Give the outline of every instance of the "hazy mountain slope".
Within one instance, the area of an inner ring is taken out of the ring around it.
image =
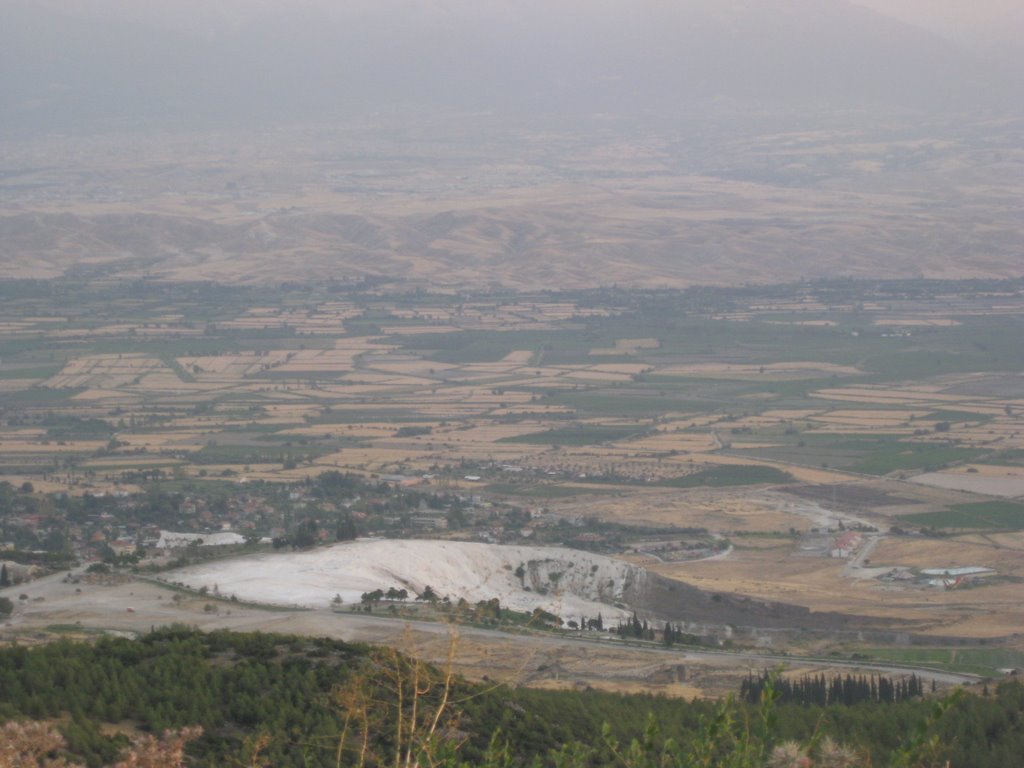
[[[1024,37],[1024,5],[1017,0],[984,0],[984,2],[966,3],[961,0],[854,0],[859,4],[876,10],[882,13],[923,27],[942,37],[970,50],[979,56],[1020,70],[1024,69],[1024,48],[1019,44]]]
[[[1021,228],[1004,215],[976,210],[955,213],[940,207],[932,213],[884,208],[887,198],[858,200],[859,209],[843,209],[848,193],[822,193],[812,204],[803,192],[773,192],[777,200],[765,205],[725,192],[687,206],[580,189],[578,197],[494,207],[458,202],[455,208],[435,214],[377,214],[280,212],[261,215],[242,222],[208,220],[193,216],[147,214],[80,216],[67,213],[0,216],[0,277],[47,277],[94,274],[250,283],[384,275],[439,286],[482,287],[495,283],[517,288],[588,287],[613,284],[643,286],[773,282],[811,277],[1012,277],[1020,274]]]

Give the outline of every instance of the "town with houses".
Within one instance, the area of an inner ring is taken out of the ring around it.
[[[83,563],[150,571],[244,553],[309,548],[360,538],[441,538],[497,544],[525,544],[560,546],[631,557],[647,562],[670,563],[726,556],[733,550],[727,533],[700,529],[624,527],[578,513],[558,513],[541,504],[524,506],[467,488],[454,488],[432,473],[424,476],[384,475],[369,479],[332,471],[302,482],[285,485],[237,478],[213,493],[208,489],[131,492],[118,485],[74,495],[37,493],[29,481],[19,487],[0,482],[0,558],[11,584]],[[851,561],[857,559],[877,529],[856,524],[849,528],[840,521],[837,527],[788,533],[799,538],[803,554]],[[982,567],[931,572],[897,567],[879,579],[954,589],[995,574],[992,569]],[[549,470],[501,466],[482,466],[474,471],[495,474],[530,471],[549,475]],[[889,534],[920,537],[928,531],[896,529]],[[480,482],[483,475],[464,475],[470,485]]]

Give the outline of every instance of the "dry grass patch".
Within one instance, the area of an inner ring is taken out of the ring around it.
[[[574,409],[568,406],[554,405],[544,405],[529,403],[512,407],[498,408],[491,411],[490,415],[496,418],[504,416],[520,416],[524,415],[535,416],[551,415],[556,417],[562,415],[574,413]]]
[[[176,384],[181,384],[180,379],[157,358],[139,354],[128,354],[120,355],[86,355],[70,360],[59,373],[47,380],[46,385],[51,388],[103,388],[112,389],[138,383],[153,374],[163,374]]]
[[[0,392],[18,392],[32,388],[41,384],[45,377],[39,377],[28,379],[23,378],[19,379],[0,379]]]
[[[230,381],[276,368],[287,361],[289,352],[285,351],[273,351],[265,353],[246,353],[185,357],[177,358],[179,362],[200,381]]]
[[[290,483],[301,482],[315,473],[316,467],[300,466],[290,470],[284,470],[278,465],[256,465],[249,468],[240,479],[241,482],[256,481],[283,483]]]
[[[523,369],[522,364],[517,362],[493,362],[489,363],[468,363],[459,367],[460,377],[470,377],[474,376],[479,377],[484,375],[491,376],[505,375],[509,376],[516,372],[521,372]]]
[[[593,689],[623,695],[654,695],[672,698],[692,699],[712,695],[707,689],[687,684],[657,684],[638,681],[634,682],[613,681],[592,677],[581,670],[572,674],[570,679],[530,681],[526,687],[544,690],[556,690],[560,691]]]
[[[594,356],[600,356],[629,355],[636,354],[644,350],[656,349],[660,348],[660,342],[654,338],[642,338],[638,339],[617,339],[613,348],[594,348],[589,351],[589,355]]]
[[[1019,533],[1012,535],[982,535],[960,536],[948,539],[927,539],[916,537],[886,537],[880,540],[872,556],[872,561],[880,565],[897,565],[925,569],[977,566],[992,568],[1002,575],[1024,576],[1024,536]],[[980,596],[985,590],[971,590]]]
[[[977,638],[1020,638],[1020,629],[1024,624],[1024,611],[1019,606],[1019,600],[1015,600],[1003,611],[980,616],[967,610],[954,619],[938,623],[932,630],[925,630],[924,634],[934,634],[940,636],[952,635]]]
[[[715,450],[716,444],[711,434],[678,433],[674,432],[658,432],[658,433],[629,441],[629,446],[637,450],[659,452],[675,451],[681,453],[702,453]]]
[[[571,380],[601,382],[624,382],[629,381],[633,378],[630,374],[609,372],[596,370],[573,370],[563,373],[564,377]]]
[[[587,370],[634,375],[644,373],[652,370],[652,366],[644,364],[616,363],[605,363],[596,365],[586,366]]]
[[[762,318],[760,322],[773,325],[802,326],[811,327],[834,327],[839,324],[835,321],[823,319],[813,320],[785,321],[777,320],[767,320]]]
[[[664,461],[678,463],[683,461],[696,463],[720,465],[745,465],[778,466],[776,463],[749,457],[739,457],[716,453],[696,453],[682,459],[675,457],[668,457]]]
[[[526,387],[541,388],[553,390],[563,390],[572,389],[576,384],[570,379],[559,374],[550,376],[538,376],[531,378],[511,378],[500,382],[500,387]]]
[[[564,367],[542,366],[544,367],[517,367],[510,372],[510,375],[521,377],[552,378],[561,377],[566,375],[572,371],[568,367]]]
[[[18,427],[4,430],[3,433],[4,440],[18,441],[33,441],[42,439],[46,439],[47,430],[39,428]]]
[[[172,457],[128,455],[116,455],[111,457],[97,458],[86,461],[81,466],[85,468],[100,470],[111,467],[121,467],[125,466],[140,467],[167,466],[184,466],[186,462]]]
[[[106,441],[98,440],[83,440],[17,439],[13,440],[7,435],[3,435],[0,439],[0,454],[39,454],[92,453],[106,446]]]
[[[417,376],[443,376],[458,369],[459,367],[449,364],[413,358],[398,360],[374,361],[372,368],[376,371],[390,372],[402,375]]]
[[[763,416],[775,419],[780,422],[798,421],[807,419],[815,415],[822,413],[822,409],[771,409],[763,412]]]
[[[902,426],[915,419],[927,416],[931,411],[917,410],[860,410],[856,409],[850,410],[838,409],[809,417],[810,420],[833,424],[847,424],[857,426]]]
[[[790,474],[802,483],[815,484],[827,484],[848,482],[851,477],[849,474],[838,471],[810,468],[787,464],[777,464],[777,466]]]
[[[818,435],[849,436],[860,437],[884,434],[884,435],[902,437],[913,436],[916,428],[910,427],[898,427],[864,424],[853,425],[849,424],[823,425],[804,431],[808,435]]]
[[[349,471],[367,471],[371,472],[388,471],[398,466],[414,462],[429,462],[431,457],[436,455],[435,452],[393,449],[378,447],[353,447],[342,451],[316,458],[313,468],[306,467],[301,476],[329,469],[341,469]],[[280,466],[276,466],[275,471],[280,470]]]
[[[517,350],[507,354],[503,357],[501,362],[518,365],[528,364],[531,360],[533,358],[534,352],[529,350]]]
[[[1024,478],[1024,467],[995,465],[971,464],[944,471],[944,474],[976,474],[982,477],[1003,478],[1007,477],[1018,478]]]
[[[819,611],[851,610],[861,614],[865,601],[840,574],[840,565],[826,558],[801,558],[793,556],[790,548],[781,547],[776,549],[753,549],[736,550],[726,559],[663,564],[652,569],[664,576],[677,579],[712,592],[724,592],[801,605]]]
[[[858,375],[864,373],[859,369],[851,366],[814,362],[794,362],[790,363],[775,363],[763,365],[743,364],[701,363],[664,366],[656,371],[656,375],[689,377],[698,378],[779,381],[811,379],[835,375]]]
[[[201,467],[193,465],[185,467],[185,474],[194,477],[198,477],[200,471],[205,470],[209,478],[227,479],[237,484],[243,484],[262,475],[273,475],[281,469],[281,464],[247,464],[241,462],[236,464],[229,463],[219,464],[208,464]]]
[[[345,380],[351,382],[357,386],[363,386],[364,390],[366,385],[373,385],[377,387],[394,389],[403,388],[418,388],[436,386],[436,382],[430,379],[411,376],[406,376],[395,374],[371,372],[365,368],[345,376]]]
[[[353,371],[355,367],[354,358],[361,353],[348,350],[301,350],[296,352],[288,352],[285,361],[274,369],[279,372],[288,374],[311,373],[341,373]]]
[[[909,386],[899,389],[876,387],[866,385],[859,387],[844,387],[823,389],[814,392],[812,396],[824,399],[857,402],[892,404],[900,404],[908,406],[936,403],[962,403],[965,398],[955,395],[947,395],[932,391],[925,387],[917,387]]]
[[[436,439],[453,444],[477,444],[492,445],[503,439],[542,431],[549,425],[533,422],[522,422],[513,424],[490,424],[473,426],[468,429],[461,428],[447,431],[440,435],[430,435]],[[529,444],[517,444],[520,450]]]
[[[911,478],[913,482],[934,487],[957,490],[986,495],[1013,498],[1024,496],[1024,471],[1019,468],[1000,468],[1013,470],[999,474],[988,472],[984,473],[977,471],[978,465],[971,466],[978,473],[972,474],[962,471],[952,471],[927,473]]]
[[[792,526],[802,530],[807,524],[807,518],[781,510],[775,505],[767,504],[742,491],[697,488],[683,491],[645,490],[632,492],[624,498],[595,499],[581,506],[571,502],[558,503],[558,512],[567,512],[585,508],[588,514],[603,520],[614,522],[706,529],[721,532],[787,532]],[[787,540],[786,545],[792,548],[792,543]]]
[[[464,405],[491,408],[497,406],[506,406],[510,404],[524,404],[530,402],[531,396],[529,392],[515,391],[497,391],[489,387],[469,386],[454,386],[437,389],[436,391],[418,393],[412,402],[421,402],[425,404],[447,402],[458,402]]]
[[[422,306],[415,309],[392,308],[390,314],[395,317],[404,319],[415,320],[444,321],[452,319],[454,316],[453,312],[447,308],[439,307]]]
[[[122,405],[126,406],[136,404],[140,401],[140,397],[136,394],[119,390],[96,388],[90,388],[73,396],[72,400],[82,403],[88,402],[115,405]]]
[[[395,325],[391,326],[385,325],[380,327],[381,335],[409,335],[432,334],[439,334],[461,332],[462,328],[452,325]]]
[[[950,635],[949,626],[971,616],[977,621],[992,617],[998,620],[1007,614],[1007,606],[1001,602],[984,607],[964,604],[964,594],[948,593],[940,589],[895,587],[872,580],[850,580],[843,575],[843,561],[824,557],[796,556],[782,548],[745,547],[734,550],[726,559],[665,564],[654,569],[663,575],[681,580],[707,590],[740,594],[767,600],[775,600],[803,606],[815,612],[834,612],[916,622],[915,630]],[[991,629],[976,629],[974,634],[996,635]]]
[[[369,352],[390,352],[398,349],[396,346],[384,343],[380,341],[379,337],[343,337],[335,340],[333,346],[336,351],[346,351],[354,355]]]
[[[950,318],[928,317],[880,317],[872,319],[872,324],[878,326],[897,326],[920,327],[949,327],[963,325],[960,321]]]

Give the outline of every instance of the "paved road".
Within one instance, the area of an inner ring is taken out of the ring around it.
[[[665,663],[702,663],[718,665],[734,664],[741,667],[768,668],[783,664],[792,666],[858,670],[897,675],[915,674],[924,679],[952,685],[977,682],[983,678],[974,674],[947,672],[925,667],[869,662],[818,659],[767,653],[722,651],[685,648],[672,649],[637,643],[630,643],[614,638],[578,636],[561,636],[538,632],[519,634],[473,627],[459,626],[456,630],[461,637],[483,640],[514,639],[532,645],[553,648],[576,648],[588,646],[625,651],[629,653],[656,657]],[[406,621],[377,617],[371,615],[339,613],[334,615],[340,624],[361,632],[366,630],[384,633],[400,623],[416,632],[437,635],[446,635],[451,631],[448,625],[434,622]]]

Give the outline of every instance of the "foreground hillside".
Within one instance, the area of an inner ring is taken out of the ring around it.
[[[66,739],[68,754],[92,767],[112,764],[132,736],[199,725],[203,734],[189,745],[190,765],[331,766],[365,764],[387,764],[403,747],[425,759],[428,754],[440,765],[727,765],[798,765],[778,760],[799,751],[788,740],[807,741],[815,733],[837,738],[847,746],[827,749],[846,760],[835,765],[939,765],[949,758],[958,767],[1012,765],[1024,746],[1024,687],[1015,682],[1001,684],[991,697],[962,696],[937,723],[928,720],[933,703],[925,701],[828,707],[779,705],[771,711],[747,711],[744,706],[598,693],[532,691],[470,684],[395,653],[333,641],[271,635],[218,632],[207,635],[181,628],[156,631],[136,641],[104,639],[94,644],[63,642],[33,649],[8,648],[0,652],[0,720],[53,718]],[[926,729],[915,741],[917,724]],[[925,748],[934,735],[936,750]],[[414,679],[420,695],[411,694]]]

